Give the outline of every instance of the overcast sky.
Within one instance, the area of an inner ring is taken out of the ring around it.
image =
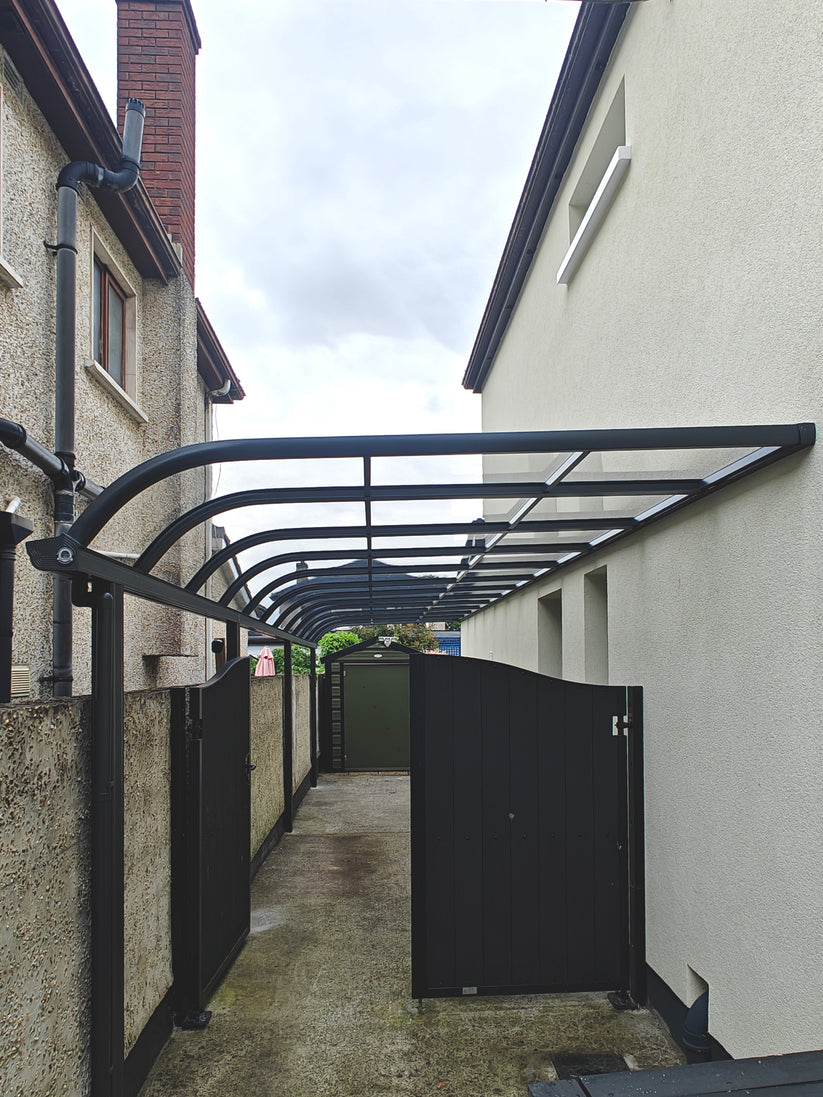
[[[480,398],[463,390],[460,383],[580,4],[567,0],[358,0],[192,0],[203,44],[197,69],[197,291],[247,393],[247,400],[219,412],[219,436],[467,431],[479,429]],[[115,103],[115,0],[56,0],[110,111]],[[250,486],[249,471],[222,469],[220,491]],[[259,515],[241,515],[226,523],[235,538],[259,524]]]

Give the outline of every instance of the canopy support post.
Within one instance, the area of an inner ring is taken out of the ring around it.
[[[318,782],[318,740],[317,736],[318,726],[318,702],[317,689],[318,681],[317,676],[316,653],[314,649],[309,649],[310,667],[310,684],[309,699],[311,778],[311,787],[316,789]]]
[[[283,771],[284,805],[283,816],[285,833],[292,833],[294,816],[293,807],[293,689],[292,642],[286,641],[283,647],[284,657],[283,704]]]
[[[74,604],[91,606],[92,612],[92,818],[92,874],[91,897],[92,931],[92,1066],[91,1097],[124,1097],[124,662],[123,587],[106,581],[93,580],[90,592],[86,581],[74,582]]]

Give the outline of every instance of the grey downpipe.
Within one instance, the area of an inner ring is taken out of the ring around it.
[[[711,1040],[709,1034],[709,993],[708,989],[696,999],[689,1009],[686,1016],[683,1029],[682,1042],[687,1051],[687,1056],[690,1062],[709,1061],[712,1057]]]
[[[129,99],[126,106],[120,168],[116,173],[91,162],[78,161],[67,164],[57,177],[58,214],[56,310],[55,391],[55,456],[64,463],[68,476],[54,476],[54,531],[57,536],[67,531],[74,522],[75,423],[77,198],[81,184],[117,191],[130,190],[138,180],[145,111],[143,104],[137,99]],[[53,578],[53,675],[55,696],[71,696],[73,683],[71,586],[69,578],[55,574]]]

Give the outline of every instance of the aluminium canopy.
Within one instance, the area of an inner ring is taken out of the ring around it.
[[[313,644],[330,629],[359,624],[461,619],[624,538],[736,481],[815,444],[814,424],[681,427],[509,433],[251,439],[214,441],[173,450],[135,467],[104,490],[61,537],[28,543],[28,552],[37,568],[117,584],[134,595],[262,632],[275,639]],[[208,499],[146,535],[145,542],[105,554],[94,545],[116,526],[117,516],[157,483],[210,465],[247,462],[248,489]],[[232,511],[238,524],[254,514],[254,530],[216,553],[179,587],[162,578],[166,556],[199,527]],[[209,579],[232,557],[240,575],[216,602],[204,596]]]

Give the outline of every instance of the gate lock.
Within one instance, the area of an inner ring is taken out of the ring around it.
[[[628,733],[631,726],[631,716],[627,714],[622,715],[616,715],[612,717],[612,736],[618,736],[622,733],[624,736],[628,736]]]

